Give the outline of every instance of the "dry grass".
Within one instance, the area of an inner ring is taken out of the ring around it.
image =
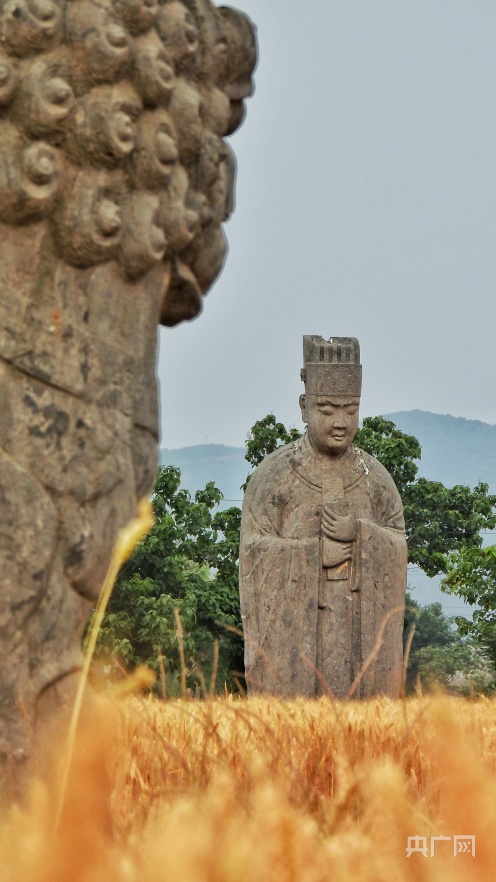
[[[430,698],[394,702],[385,700],[334,705],[328,700],[223,699],[165,703],[132,697],[124,700],[100,699],[90,718],[87,713],[76,747],[59,827],[54,831],[58,786],[33,785],[29,806],[8,812],[0,834],[0,882],[211,882],[285,882],[426,880],[493,880],[496,867],[496,701]],[[406,855],[407,838],[417,836],[447,836],[452,840],[435,842],[435,856]],[[476,855],[453,855],[453,836],[476,836]]]

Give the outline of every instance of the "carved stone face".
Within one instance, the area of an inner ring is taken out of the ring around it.
[[[334,456],[344,453],[352,443],[358,429],[359,411],[359,398],[345,397],[331,395],[327,396],[315,395],[301,395],[300,404],[303,420],[308,426],[308,435],[311,443],[319,452],[329,455]]]

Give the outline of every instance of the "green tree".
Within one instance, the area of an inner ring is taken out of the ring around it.
[[[442,589],[463,598],[469,605],[477,605],[471,620],[461,616],[455,618],[461,634],[472,636],[484,648],[496,668],[496,545],[484,548],[473,546],[463,549],[459,555],[453,556],[452,565],[442,583]]]
[[[380,416],[364,419],[362,427],[358,430],[354,443],[359,447],[377,458],[385,467],[393,479],[403,499],[406,490],[415,481],[418,470],[417,460],[421,458],[421,448],[417,439],[413,436],[404,433],[397,429],[394,423]]]
[[[99,638],[98,651],[100,656],[118,657],[130,667],[144,662],[158,672],[163,664],[169,692],[177,692],[181,665],[174,609],[180,611],[188,687],[192,688],[210,680],[214,658],[214,640],[218,640],[217,684],[222,689],[226,680],[231,688],[235,687],[231,671],[242,670],[242,639],[217,623],[240,628],[237,564],[239,548],[240,509],[215,510],[223,496],[212,482],[192,498],[187,490],[180,488],[180,470],[171,466],[159,469],[154,489],[152,504],[156,520],[153,530],[138,546],[119,574]]]
[[[278,422],[273,414],[269,414],[261,420],[257,421],[252,427],[247,437],[245,458],[250,464],[254,468],[279,447],[297,440],[301,437],[301,433],[295,428],[287,429],[282,423]],[[240,489],[246,490],[250,474]]]
[[[438,684],[448,691],[466,695],[492,691],[494,687],[494,668],[486,652],[473,639],[465,637],[456,626],[456,618],[444,615],[440,602],[421,606],[407,594],[406,599],[405,626],[405,638],[414,624],[415,626],[410,648],[406,682],[406,693],[412,693],[419,683],[423,691]]]
[[[457,485],[449,489],[441,483],[417,477],[418,467],[415,461],[421,458],[421,449],[417,439],[398,430],[393,423],[380,417],[365,419],[355,439],[356,444],[376,457],[390,472],[401,495],[404,508],[409,563],[416,564],[430,577],[446,573],[454,567],[462,549],[479,548],[482,544],[481,531],[493,528],[496,524],[496,496],[488,493],[488,485],[480,482],[473,490],[467,486]]]

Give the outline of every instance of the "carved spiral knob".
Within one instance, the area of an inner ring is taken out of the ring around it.
[[[229,128],[231,115],[231,105],[228,97],[219,89],[214,86],[209,89],[202,92],[202,119],[206,128],[220,136],[224,136]]]
[[[174,66],[170,58],[156,32],[153,31],[135,40],[134,49],[134,81],[137,89],[145,105],[154,107],[168,102],[174,86],[175,80]]]
[[[19,80],[19,75],[16,68],[10,59],[0,56],[0,106],[6,106],[10,103]]]
[[[231,134],[241,125],[245,114],[245,107],[244,100],[253,94],[253,72],[255,68],[257,59],[257,50],[255,33],[253,26],[248,17],[238,10],[222,6],[219,10],[222,20],[227,43],[227,61],[221,76],[220,85],[230,99],[231,107],[231,117],[229,126],[226,134]]]
[[[75,178],[66,180],[63,190],[64,196],[54,218],[54,229],[55,239],[65,260],[75,266],[84,267],[111,259],[116,256],[120,238],[122,225],[120,204],[122,200],[122,182],[119,176],[104,173],[82,171],[77,173]]]
[[[168,108],[176,132],[180,161],[187,167],[195,163],[200,153],[202,147],[203,129],[201,117],[201,98],[197,88],[183,77],[178,77]]]
[[[61,140],[63,132],[63,124],[70,112],[74,103],[74,92],[57,65],[48,64],[40,60],[33,64],[28,73],[24,78],[15,98],[14,111],[14,116],[30,135],[37,137],[47,137],[51,136],[54,141]]]
[[[54,48],[60,41],[62,37],[62,13],[60,7],[51,0],[8,0],[3,5],[1,20],[1,35],[3,40],[14,54],[22,56]]]
[[[85,42],[88,70],[91,77],[95,82],[110,82],[117,78],[125,70],[130,58],[130,44],[125,30],[117,24],[110,24],[104,32],[94,32],[88,36]]]
[[[200,218],[198,213],[188,205],[189,178],[184,168],[177,163],[172,172],[170,180],[166,190],[160,195],[160,225],[164,230],[168,244],[168,250],[172,254],[180,254],[186,246],[190,244],[199,231],[200,227]]]
[[[59,77],[54,77],[47,83],[46,96],[47,100],[51,105],[63,108],[64,116],[72,103],[73,96],[72,89],[66,81]]]
[[[146,32],[151,28],[157,17],[159,9],[159,5],[158,0],[113,0],[113,6],[116,16],[122,20],[131,34],[136,35]]]
[[[191,264],[195,277],[203,294],[206,294],[221,271],[227,254],[227,243],[222,228],[213,223],[203,227],[201,239],[197,244],[197,257],[193,257],[195,250],[195,242],[190,245],[192,255],[188,255],[188,260]]]
[[[106,238],[116,237],[121,227],[121,215],[119,206],[114,202],[109,199],[102,199],[97,205],[95,212],[95,218],[96,228],[100,234]]]
[[[43,216],[51,210],[59,187],[60,171],[59,155],[56,149],[46,143],[39,141],[26,145],[16,129],[6,124],[0,154],[0,218],[8,223],[20,223]]]
[[[57,165],[55,152],[48,145],[38,144],[35,143],[26,149],[23,158],[23,164],[26,175],[29,180],[38,185],[46,185],[52,182],[56,174]]]
[[[114,86],[98,86],[91,90],[89,94],[80,99],[69,123],[67,135],[67,152],[78,164],[86,161],[109,168],[113,167],[130,155],[135,147],[136,131],[136,121],[141,105],[139,98],[130,86],[122,84]]]
[[[199,48],[199,34],[194,18],[182,3],[174,1],[161,6],[157,20],[157,31],[172,59],[177,71],[181,71],[192,63]]]
[[[160,206],[158,197],[152,194],[138,191],[128,196],[123,207],[123,227],[120,250],[120,262],[129,278],[136,278],[144,274],[162,259],[165,253],[167,243],[164,232],[160,226]]]
[[[166,111],[159,110],[143,113],[139,122],[136,150],[132,158],[132,174],[135,185],[140,188],[154,189],[165,186],[169,182],[172,171],[178,159],[178,154],[175,131],[169,116]]]
[[[131,59],[131,37],[123,26],[104,6],[97,5],[85,0],[79,0],[68,5],[66,23],[68,39],[72,46],[81,72],[84,76],[78,86],[78,91],[83,94],[86,90],[84,81],[85,77],[89,83],[111,83],[123,75]]]

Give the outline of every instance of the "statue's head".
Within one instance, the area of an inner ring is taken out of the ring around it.
[[[305,384],[305,394],[300,396],[300,404],[303,421],[307,423],[310,442],[320,452],[335,456],[345,452],[351,444],[358,429],[359,407],[361,388],[361,372],[359,342],[354,338],[331,338],[327,341],[319,336],[304,336],[304,367],[300,375]]]

